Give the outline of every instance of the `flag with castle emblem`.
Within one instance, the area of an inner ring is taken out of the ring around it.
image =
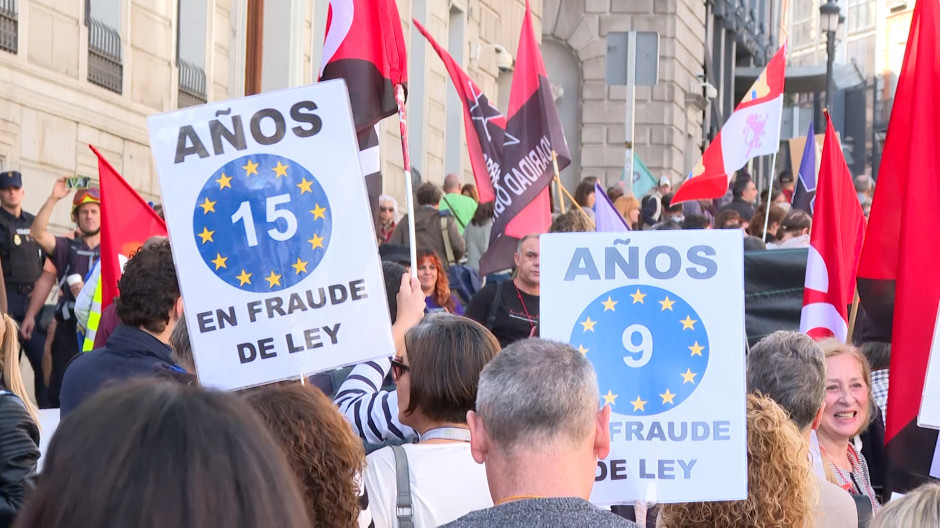
[[[783,45],[770,61],[708,147],[687,178],[676,191],[673,203],[702,199],[718,198],[726,193],[731,175],[754,157],[776,153],[779,147],[779,141],[785,71],[786,43]]]

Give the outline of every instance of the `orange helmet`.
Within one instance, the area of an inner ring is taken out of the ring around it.
[[[72,212],[73,216],[77,212],[78,208],[82,205],[91,203],[100,205],[101,201],[99,188],[91,187],[90,188],[78,190],[73,200]]]

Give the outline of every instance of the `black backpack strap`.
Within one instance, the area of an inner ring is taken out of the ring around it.
[[[460,225],[461,229],[465,229],[466,227],[465,223],[460,219],[453,207],[450,203],[445,193],[442,198],[447,205],[451,213],[459,225]]]
[[[502,293],[505,281],[501,281],[496,284],[496,289],[494,299],[491,305],[490,310],[485,323],[486,328],[491,331],[493,330],[498,311],[498,308],[501,301]]]
[[[396,510],[396,514],[399,528],[413,528],[413,515],[412,498],[410,490],[410,480],[409,467],[406,453],[401,445],[390,446],[395,458],[397,487]]]

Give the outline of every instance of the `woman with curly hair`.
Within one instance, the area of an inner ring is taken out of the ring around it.
[[[873,398],[871,394],[871,370],[867,360],[857,347],[845,344],[832,338],[819,343],[826,356],[827,374],[824,414],[817,430],[820,450],[826,472],[827,479],[854,495],[864,495],[871,503],[873,512],[877,513],[881,507],[871,482],[868,465],[864,456],[855,446],[852,439],[866,429],[875,415]]]
[[[308,515],[314,522],[313,527],[323,526],[352,528],[358,526],[360,513],[358,481],[365,464],[365,455],[362,443],[353,433],[350,426],[329,399],[315,387],[294,382],[285,382],[253,389],[245,393],[245,399],[255,409],[286,455],[289,464],[297,478],[303,495]]]
[[[464,308],[450,290],[447,274],[439,257],[432,249],[419,249],[417,253],[417,260],[418,266],[417,275],[426,298],[426,306],[429,313],[445,311],[452,314],[464,315]]]
[[[746,500],[713,502],[683,503],[662,505],[656,527],[667,528],[705,527],[790,528],[813,525],[817,499],[814,481],[810,476],[811,467],[806,444],[802,439],[795,425],[784,410],[770,398],[762,395],[748,394],[747,400],[748,466],[748,496]]]

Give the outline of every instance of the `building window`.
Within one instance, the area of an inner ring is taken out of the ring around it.
[[[793,31],[792,36],[793,48],[799,48],[814,44],[816,41],[816,36],[814,32],[815,26],[817,6],[813,0],[795,0],[793,3]]]
[[[207,83],[205,70],[206,58],[207,16],[206,0],[188,0],[179,2],[178,15],[178,44],[177,63],[179,71],[178,104],[179,108],[207,103]]]
[[[847,25],[848,33],[853,33],[870,29],[875,28],[876,2],[873,0],[848,0]]]
[[[0,50],[16,54],[18,49],[18,17],[17,0],[0,0]]]
[[[123,74],[121,33],[120,35],[121,6],[120,0],[86,0],[86,24],[89,36],[88,47],[88,82],[119,94],[122,94]]]

